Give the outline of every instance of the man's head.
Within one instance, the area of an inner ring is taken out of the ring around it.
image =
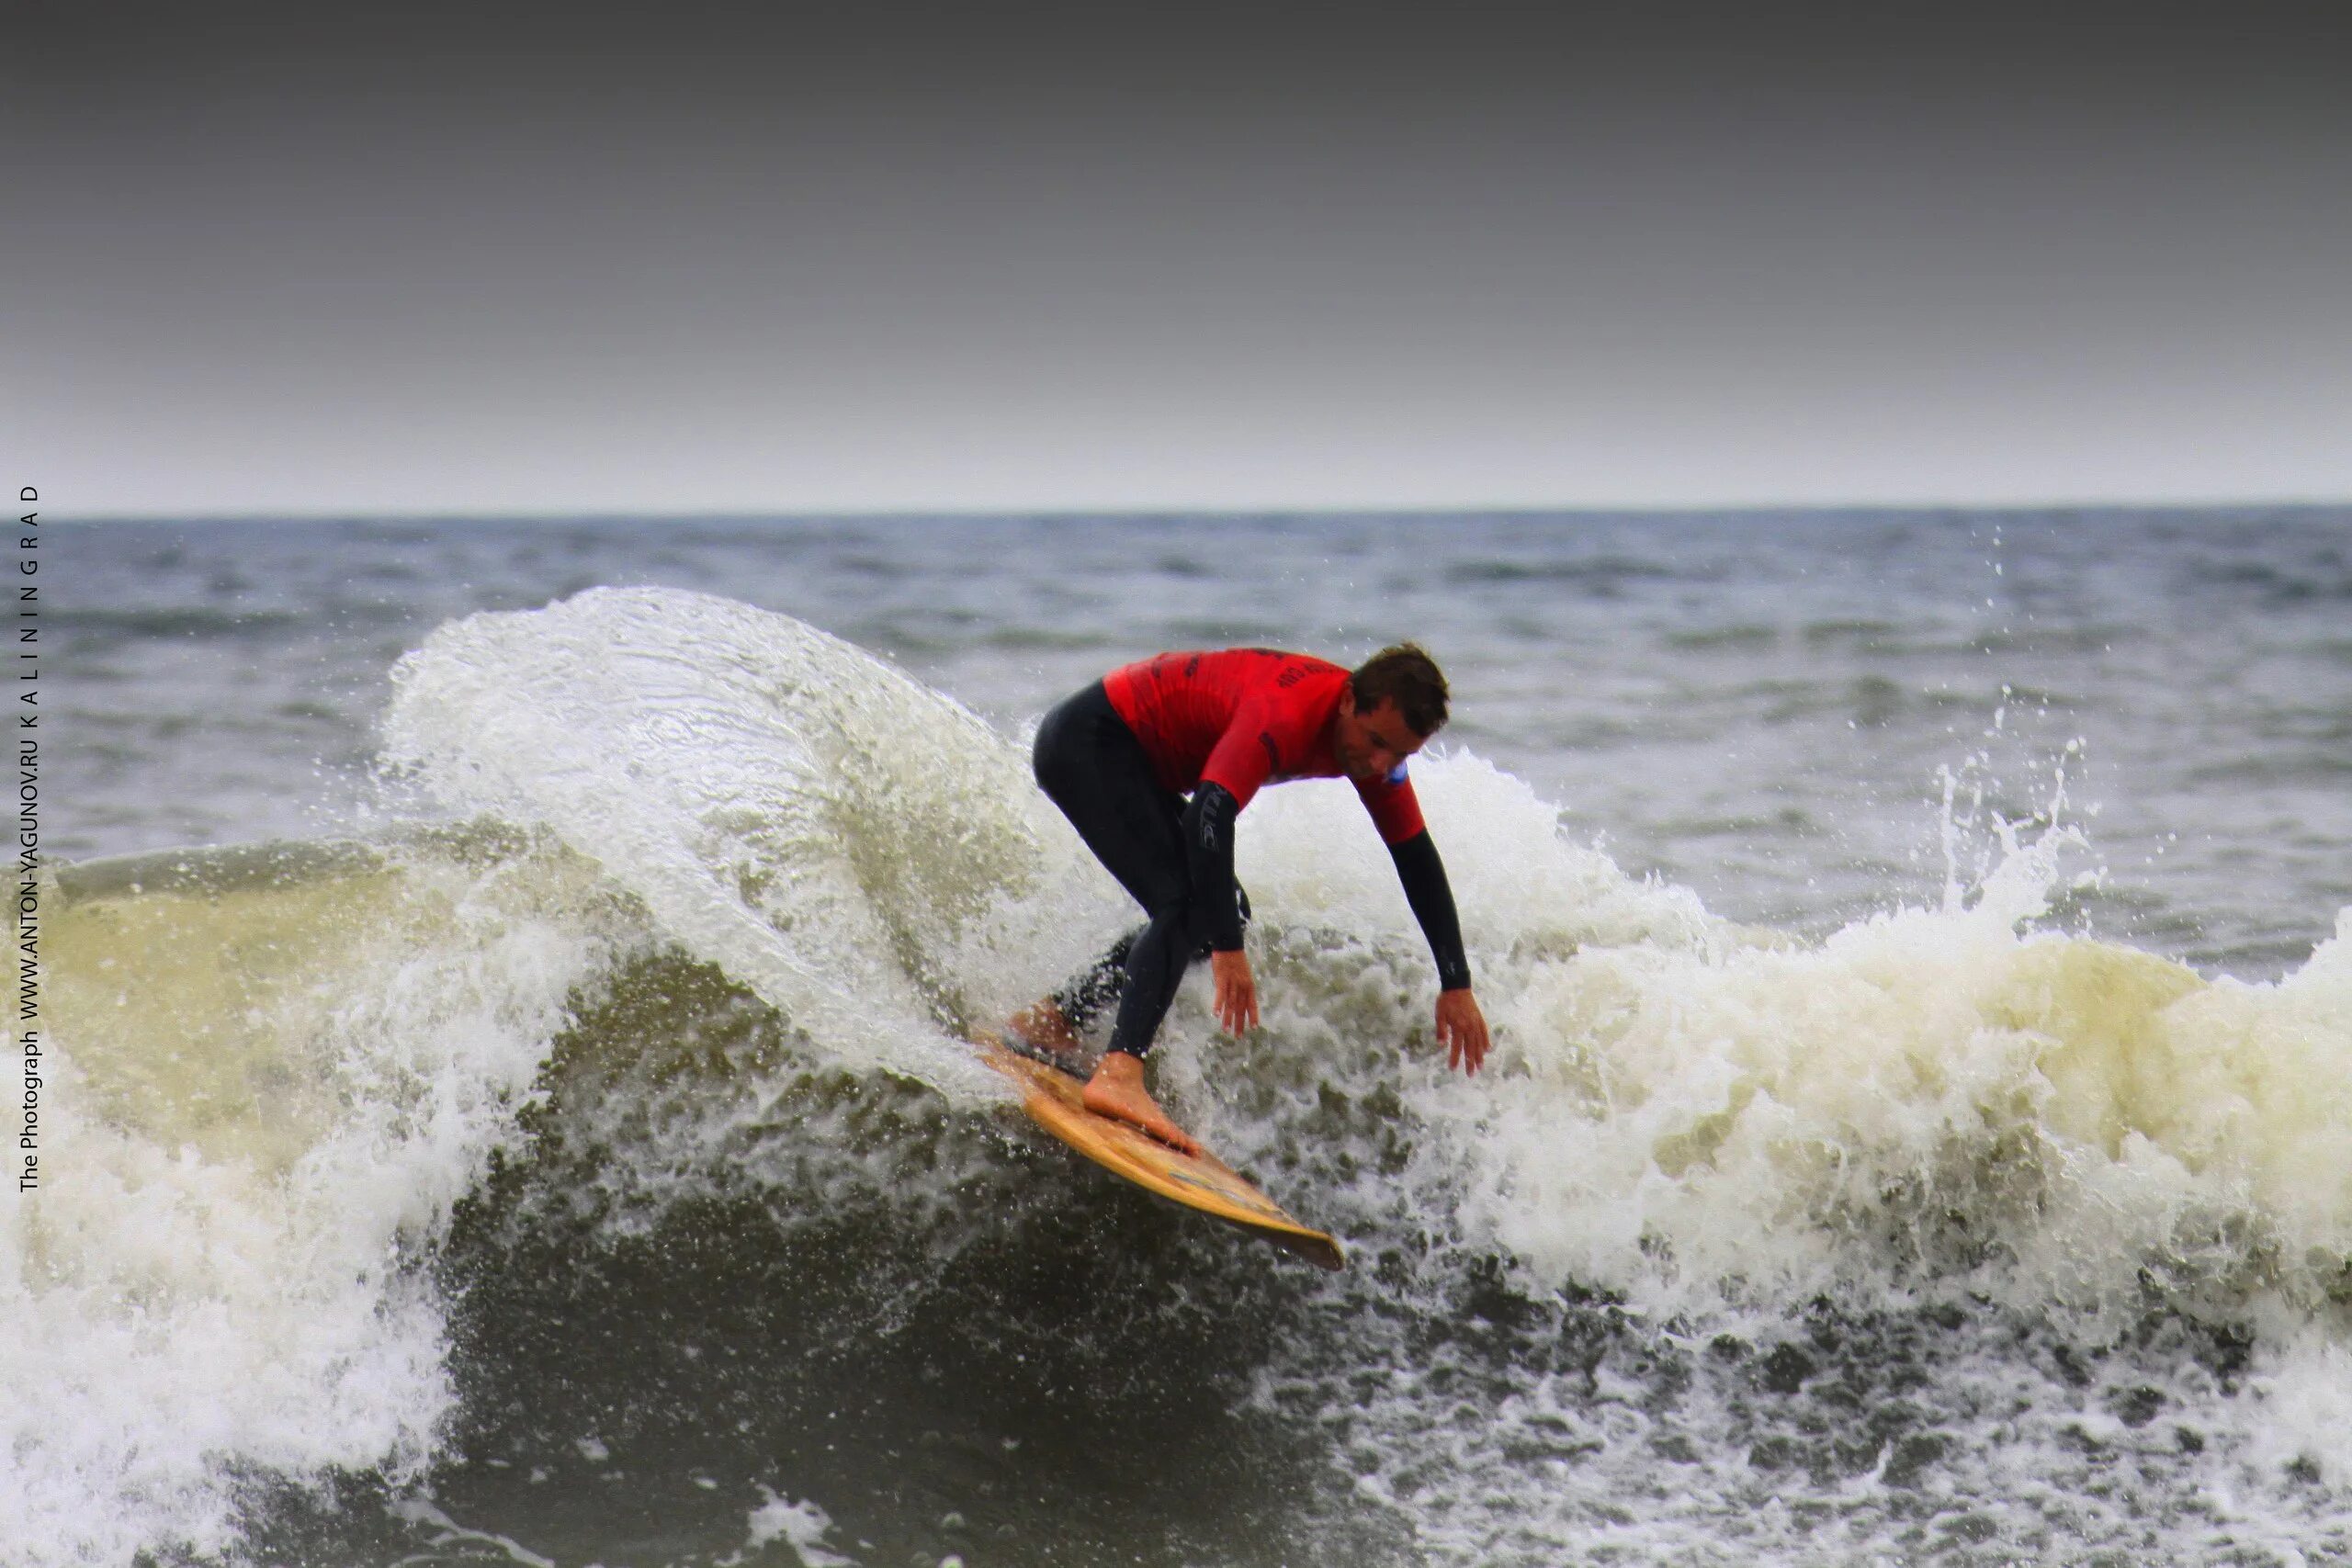
[[[1449,690],[1434,660],[1417,645],[1409,642],[1384,649],[1351,673],[1335,715],[1334,755],[1342,772],[1354,782],[1371,783],[1392,773],[1446,722]]]

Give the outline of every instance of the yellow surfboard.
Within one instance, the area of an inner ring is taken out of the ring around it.
[[[1082,1082],[1064,1071],[1006,1049],[994,1034],[982,1033],[977,1043],[985,1061],[1020,1087],[1026,1113],[1042,1128],[1104,1168],[1162,1197],[1243,1228],[1329,1270],[1344,1268],[1344,1253],[1336,1238],[1299,1223],[1246,1179],[1205,1152],[1197,1157],[1184,1155],[1127,1123],[1093,1113],[1081,1104]]]

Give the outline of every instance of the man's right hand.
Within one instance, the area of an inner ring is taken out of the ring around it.
[[[1472,991],[1466,987],[1441,991],[1436,1007],[1437,1038],[1448,1047],[1449,1067],[1457,1067],[1467,1076],[1476,1074],[1488,1051],[1490,1043],[1489,1030]]]
[[[1213,952],[1210,959],[1215,987],[1214,1010],[1222,1028],[1236,1037],[1259,1024],[1260,1017],[1255,994],[1254,980],[1245,952],[1238,950]]]

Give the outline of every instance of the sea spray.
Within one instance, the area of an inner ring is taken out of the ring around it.
[[[477,615],[442,628],[393,672],[398,695],[384,728],[387,761],[414,773],[445,807],[544,826],[640,897],[673,938],[758,993],[851,1059],[978,1094],[989,1081],[952,1036],[974,1009],[952,964],[987,913],[1021,903],[1036,911],[1053,868],[1039,846],[1025,761],[970,713],[866,654],[798,622],[717,597],[672,591],[596,590],[534,613]],[[1059,865],[1065,878],[1076,862],[1065,841]]]

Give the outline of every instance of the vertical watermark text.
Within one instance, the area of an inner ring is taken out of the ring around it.
[[[42,1045],[40,830],[41,813],[40,637],[40,525],[36,487],[20,488],[17,582],[17,670],[15,737],[17,781],[17,1015],[12,1026],[21,1069],[22,1100],[17,1140],[18,1192],[39,1190],[42,1175],[42,1091],[45,1082]]]

